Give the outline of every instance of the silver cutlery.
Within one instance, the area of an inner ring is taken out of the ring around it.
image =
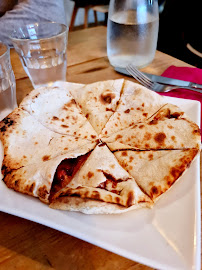
[[[202,90],[202,84],[199,84],[188,81],[176,79],[171,78],[157,75],[143,72],[146,76],[150,78],[152,81],[157,82],[162,84],[178,86],[183,86],[184,88],[189,87],[193,88],[200,89]],[[118,67],[113,68],[118,72],[128,76],[131,76],[128,71],[124,68]]]
[[[202,90],[187,86],[180,86],[174,85],[176,86],[164,85],[153,81],[149,78],[143,73],[136,68],[136,67],[131,64],[129,64],[126,68],[126,69],[129,73],[130,74],[138,81],[144,86],[156,92],[168,92],[172,90],[180,88],[187,89],[201,93],[202,93]]]

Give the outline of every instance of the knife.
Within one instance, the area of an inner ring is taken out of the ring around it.
[[[152,80],[152,81],[157,82],[163,84],[177,86],[187,87],[191,87],[197,89],[202,89],[202,85],[200,84],[193,83],[188,81],[186,81],[175,79],[165,77],[152,74],[142,72]],[[131,76],[127,71],[125,68],[115,67],[115,70],[118,72],[128,76]]]

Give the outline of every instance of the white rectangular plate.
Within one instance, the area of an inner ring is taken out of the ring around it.
[[[201,229],[200,220],[201,211],[200,206],[200,159],[199,155],[194,161],[189,169],[175,185],[166,193],[160,199],[152,209],[141,209],[117,215],[87,215],[75,212],[69,212],[51,209],[37,199],[13,191],[7,188],[4,183],[0,180],[0,210],[4,212],[24,218],[45,225],[76,237],[108,250],[130,259],[155,268],[168,270],[171,269],[200,269],[201,265],[201,255],[200,248],[201,244],[200,233]],[[194,122],[200,125],[200,103],[196,101],[166,97],[169,102],[180,106]],[[3,156],[1,152],[1,161]]]

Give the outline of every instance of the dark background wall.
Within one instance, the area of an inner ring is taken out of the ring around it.
[[[160,14],[159,28],[159,32],[157,49],[198,67],[202,69],[202,58],[196,55],[186,48],[188,42],[196,50],[200,53],[202,53],[202,0],[167,0],[163,1],[159,1],[159,5],[164,4],[163,10]]]

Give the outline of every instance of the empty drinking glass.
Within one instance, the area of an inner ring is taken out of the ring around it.
[[[66,53],[67,45],[67,41],[68,27],[62,24],[51,22],[42,22],[28,25],[15,29],[11,36],[12,43],[19,56],[24,68],[32,83],[35,89],[40,86],[45,86],[50,85],[54,82],[59,80],[66,81],[66,77],[67,57]]]
[[[130,62],[134,65],[139,68],[143,67],[149,64],[154,58],[157,44],[159,20],[158,5],[158,0],[110,0],[109,12],[107,30],[107,52],[109,60],[112,66],[117,67],[121,67],[125,68]]]
[[[16,88],[15,77],[12,68],[10,60],[10,50],[8,46],[0,42],[0,120],[1,120],[5,117],[17,107],[16,96]]]

